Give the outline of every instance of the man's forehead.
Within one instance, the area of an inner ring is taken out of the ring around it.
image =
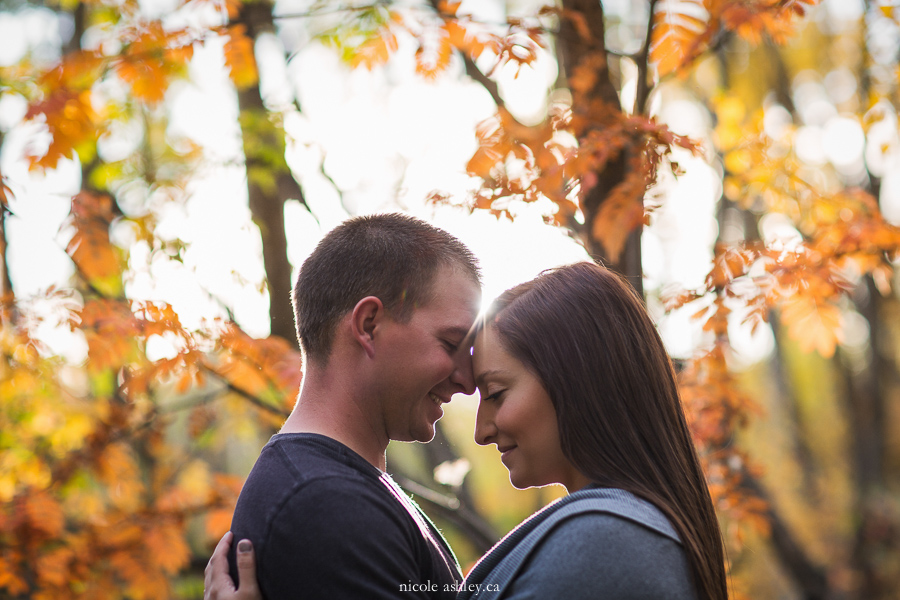
[[[480,284],[467,274],[455,269],[444,269],[444,277],[440,277],[432,284],[431,295],[434,300],[442,300],[445,304],[450,303],[449,309],[467,311],[477,314],[481,308],[482,294]]]

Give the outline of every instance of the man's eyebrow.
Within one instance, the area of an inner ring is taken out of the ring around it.
[[[455,336],[461,338],[465,337],[470,333],[470,329],[464,327],[453,326],[440,330],[440,335],[451,336]]]

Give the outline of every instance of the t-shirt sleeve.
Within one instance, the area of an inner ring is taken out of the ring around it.
[[[390,503],[391,499],[365,483],[335,478],[310,482],[288,498],[272,520],[265,547],[260,550],[258,570],[261,589],[266,600],[309,598],[373,599],[428,598],[422,587],[420,563],[426,558],[420,556],[410,526]]]
[[[504,597],[513,600],[560,598],[573,600],[696,600],[686,555],[680,545],[671,539],[623,518],[600,513],[591,513],[568,519],[555,528],[534,551]]]

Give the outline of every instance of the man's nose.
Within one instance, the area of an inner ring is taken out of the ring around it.
[[[450,377],[450,381],[462,388],[462,392],[467,395],[473,394],[476,388],[474,380],[474,376],[471,353],[471,349],[463,346],[457,353],[455,360],[455,368]]]

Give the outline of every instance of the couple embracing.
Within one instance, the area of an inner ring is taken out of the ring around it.
[[[503,293],[480,317],[480,272],[473,254],[452,235],[411,217],[393,214],[350,219],[326,235],[302,266],[294,290],[295,322],[306,362],[303,383],[295,408],[281,429],[263,449],[240,495],[230,531],[219,543],[207,569],[206,600],[347,599],[513,599],[536,598],[727,600],[723,540],[680,403],[671,362],[639,296],[616,274],[589,262],[552,269]],[[385,451],[390,440],[428,442],[453,394],[481,392],[475,426],[476,443],[496,446],[515,488],[562,484],[570,494],[527,519],[492,548],[463,580],[456,557],[434,525],[385,472]]]

